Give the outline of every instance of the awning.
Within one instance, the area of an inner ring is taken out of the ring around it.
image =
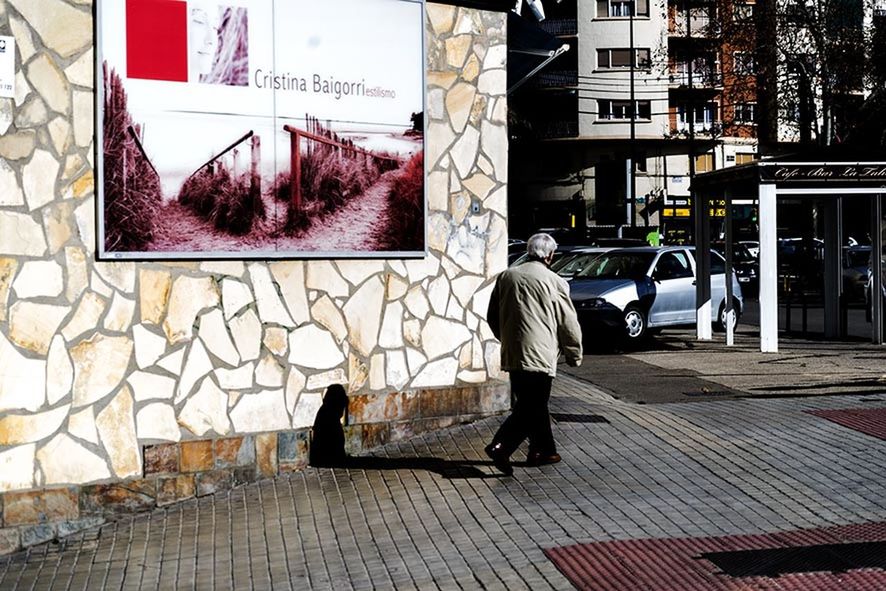
[[[508,35],[507,94],[511,93],[553,60],[569,50],[569,45],[546,32],[530,21],[512,12],[508,12]]]

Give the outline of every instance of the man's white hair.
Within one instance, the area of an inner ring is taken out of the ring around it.
[[[557,247],[557,244],[553,237],[545,233],[538,233],[531,236],[527,242],[527,252],[530,257],[544,259],[553,254]]]

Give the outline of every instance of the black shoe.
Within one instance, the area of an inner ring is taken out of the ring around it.
[[[509,458],[509,454],[506,454],[501,443],[487,445],[484,449],[485,452],[490,459],[492,459],[493,463],[497,469],[507,476],[511,476],[513,473],[513,468]]]
[[[526,462],[527,466],[534,467],[545,465],[558,463],[562,460],[561,456],[556,453],[547,454],[540,452],[530,452],[527,456],[527,460]]]

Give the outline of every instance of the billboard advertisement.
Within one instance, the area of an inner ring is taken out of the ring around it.
[[[97,5],[97,153],[98,257],[104,259],[306,258],[423,256],[425,249],[424,94],[424,5],[416,0],[101,0]]]

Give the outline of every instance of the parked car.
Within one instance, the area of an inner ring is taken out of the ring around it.
[[[865,293],[869,277],[871,246],[851,246],[842,248],[843,259],[842,264],[843,269],[842,273],[844,298],[850,302],[868,301]]]
[[[570,280],[575,276],[580,273],[598,256],[613,249],[608,247],[582,247],[565,254],[558,259],[554,260],[551,266],[552,270],[565,279]]]
[[[752,257],[756,259],[759,257],[759,241],[751,240],[742,240],[737,243],[744,246]]]
[[[571,254],[572,252],[582,248],[588,248],[584,246],[570,245],[558,245],[554,255],[552,266]],[[522,254],[510,262],[509,266],[514,266],[520,264],[529,258],[524,244]]]
[[[510,265],[517,259],[526,253],[526,241],[518,239],[508,239],[508,265]]]
[[[576,308],[581,326],[591,335],[597,327],[621,331],[628,342],[638,342],[645,338],[650,330],[679,326],[694,326],[696,322],[696,273],[693,247],[673,247],[618,249],[600,254],[579,274],[570,283],[570,296]],[[726,324],[725,296],[725,261],[716,251],[711,251],[711,267],[712,301],[716,310],[715,325],[718,329],[724,329]],[[740,285],[734,273],[732,279],[734,318],[733,328],[743,309],[743,299]]]
[[[866,322],[872,322],[872,292],[873,288],[872,265],[872,261],[869,257],[866,273],[866,282],[864,292],[864,297],[866,313]],[[881,258],[881,294],[884,304],[886,304],[886,257]]]
[[[759,263],[758,258],[752,255],[749,248],[744,244],[740,242],[733,245],[733,256],[732,261],[733,269],[736,275],[745,295],[756,295],[759,288]],[[711,245],[717,252],[725,257],[725,243],[715,243]]]

